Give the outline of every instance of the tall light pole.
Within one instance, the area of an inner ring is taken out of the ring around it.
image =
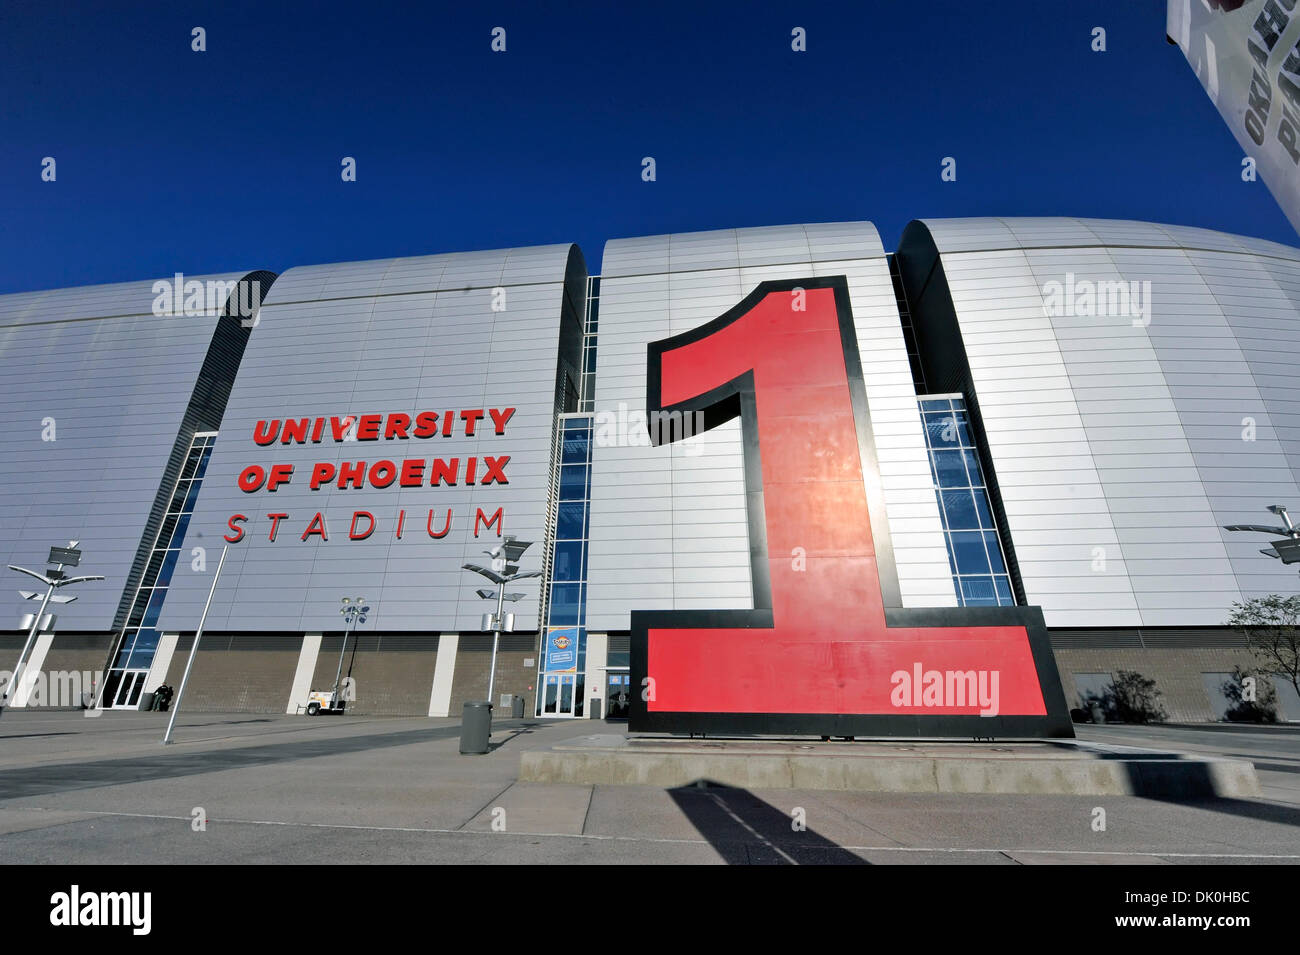
[[[345,617],[345,631],[340,653],[340,657],[337,671],[332,703],[335,708],[339,702],[339,693],[343,661],[348,639],[358,624],[365,623],[367,619],[366,614],[370,612],[371,607],[365,604],[365,597],[350,598],[344,596],[341,600],[342,605],[339,612]],[[349,679],[351,675],[351,665],[349,671]]]
[[[74,595],[56,595],[55,590],[69,585],[89,581],[106,579],[101,575],[88,575],[69,578],[64,573],[65,566],[77,567],[82,553],[77,548],[79,541],[73,540],[65,547],[55,546],[50,548],[47,563],[58,565],[44,574],[14,565],[8,565],[9,569],[32,577],[46,584],[47,588],[39,610],[35,615],[9,683],[0,697],[0,712],[8,704],[11,688],[16,687],[22,677],[22,668],[37,633],[41,629],[42,619],[49,603],[69,603],[78,598]],[[41,596],[38,592],[20,591],[19,595],[27,601]]]
[[[1281,518],[1285,526],[1277,526],[1246,524],[1225,525],[1224,529],[1230,531],[1244,531],[1284,535],[1282,540],[1273,540],[1269,546],[1260,549],[1260,553],[1275,559],[1280,559],[1283,564],[1300,563],[1300,528],[1293,523],[1284,505],[1269,505],[1268,510]]]
[[[496,614],[484,614],[483,629],[493,629],[494,638],[488,689],[488,703],[491,704],[494,690],[495,668],[502,629],[512,629],[513,613],[508,627],[503,617],[504,600],[517,601],[526,595],[522,592],[506,593],[505,585],[521,579],[541,576],[542,571],[519,572],[518,562],[532,542],[520,541],[511,535],[505,537],[501,543],[483,552],[492,558],[490,569],[475,564],[465,563],[462,568],[484,576],[497,586],[496,590],[485,588],[475,591],[482,599],[497,599]]]
[[[174,728],[182,701],[184,696],[205,628],[207,618],[230,545],[226,544],[222,550],[207,599],[202,612],[179,687],[171,707],[171,715],[162,741],[163,745],[170,745]]]

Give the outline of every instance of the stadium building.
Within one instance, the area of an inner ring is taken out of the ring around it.
[[[1224,679],[1253,662],[1240,634],[1225,626],[1232,603],[1261,594],[1298,592],[1296,570],[1259,553],[1269,539],[1223,529],[1266,519],[1269,504],[1300,506],[1300,249],[1176,225],[1067,219],[914,220],[889,254],[871,223],[827,223],[623,239],[607,242],[597,276],[574,245],[440,255],[0,296],[4,441],[0,448],[0,547],[8,563],[39,569],[49,547],[79,540],[82,572],[107,578],[78,585],[27,649],[29,673],[92,673],[98,707],[137,708],[159,684],[177,685],[210,592],[212,597],[185,707],[209,711],[304,712],[309,694],[348,674],[353,713],[446,716],[486,694],[494,644],[483,615],[497,607],[473,565],[507,534],[530,544],[518,565],[539,575],[506,585],[514,618],[496,653],[495,702],[553,719],[625,716],[634,693],[629,646],[633,611],[755,608],[755,530],[747,515],[742,421],[705,428],[682,417],[677,441],[652,442],[647,407],[647,349],[719,318],[763,283],[837,279],[846,286],[876,453],[865,480],[887,608],[1041,607],[1067,703],[1075,707],[1125,669],[1155,679],[1172,720],[1222,718]],[[19,605],[0,641],[9,668],[28,642]],[[367,617],[347,638],[341,598],[365,598]],[[1300,721],[1300,699],[1278,683],[1283,716]],[[816,471],[818,448],[788,466]],[[819,521],[835,521],[834,503],[815,504]],[[20,685],[11,705],[42,703]]]

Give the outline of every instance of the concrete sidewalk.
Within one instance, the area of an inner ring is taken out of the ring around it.
[[[1126,796],[1099,797],[853,793],[849,792],[543,784],[518,781],[520,753],[620,726],[586,721],[497,723],[492,753],[461,757],[455,720],[191,714],[181,717],[174,746],[159,745],[168,714],[110,712],[91,720],[80,714],[9,711],[0,720],[0,849],[9,861],[47,862],[294,863],[443,862],[528,863],[1077,863],[1300,862],[1300,806],[1270,799],[1155,800]],[[1262,761],[1289,766],[1299,747],[1277,754],[1266,739]],[[1220,741],[1225,748],[1248,753],[1258,737],[1245,734]],[[1160,747],[1178,748],[1176,730]],[[1103,811],[1105,831],[1094,829]]]

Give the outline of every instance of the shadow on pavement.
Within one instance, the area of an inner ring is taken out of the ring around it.
[[[270,765],[290,761],[335,756],[459,737],[462,728],[458,724],[398,732],[334,738],[302,740],[199,752],[188,751],[183,748],[169,748],[154,756],[131,756],[90,761],[11,768],[0,774],[0,800],[129,784]],[[497,724],[500,730],[523,728],[521,723]]]
[[[1159,796],[1143,796],[1154,801],[1167,803],[1184,807],[1228,814],[1270,823],[1293,826],[1300,826],[1300,809],[1266,802],[1224,797],[1189,796],[1185,797]]]
[[[533,733],[541,724],[537,722],[530,722],[524,724],[499,741],[493,740],[489,740],[489,752],[494,751],[504,746],[519,736]]]
[[[794,831],[792,815],[780,811],[746,790],[724,786],[705,780],[698,780],[693,784],[668,790],[669,795],[700,833],[729,865],[868,865],[865,860],[810,829]]]

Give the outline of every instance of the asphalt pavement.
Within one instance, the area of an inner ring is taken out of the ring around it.
[[[460,755],[458,720],[196,714],[181,715],[173,745],[160,744],[168,714],[111,711],[90,719],[81,712],[9,711],[0,716],[0,851],[10,863],[320,863],[422,863],[1039,864],[1062,863],[1191,864],[1205,863],[1294,864],[1300,860],[1300,727],[1079,727],[1083,739],[1250,758],[1259,772],[1264,798],[1181,800],[1110,797],[903,794],[686,787],[586,786],[518,782],[519,753],[571,737],[621,728],[591,721],[497,721],[489,755]]]

